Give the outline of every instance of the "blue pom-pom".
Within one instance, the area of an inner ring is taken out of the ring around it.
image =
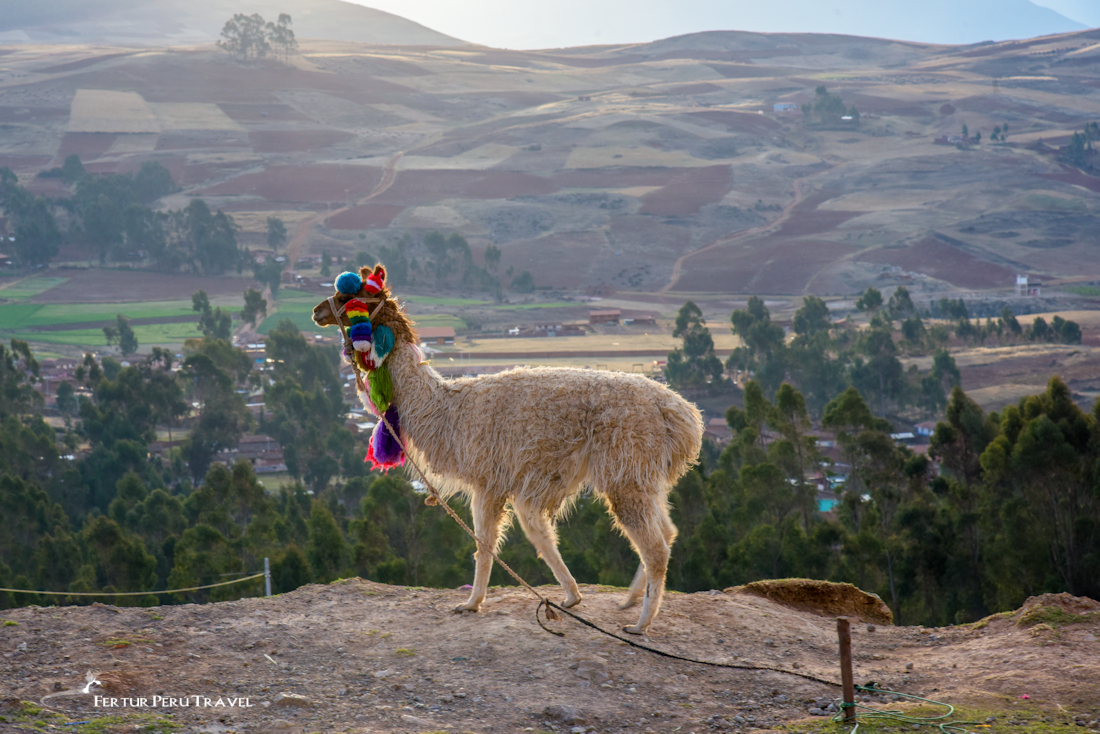
[[[372,330],[371,323],[367,321],[360,323],[356,323],[352,325],[349,331],[350,338],[354,341],[371,341]]]
[[[372,339],[374,346],[374,351],[380,359],[384,359],[394,347],[394,335],[391,329],[384,325],[379,325],[374,331]]]
[[[362,288],[362,280],[359,274],[349,271],[345,271],[338,276],[335,282],[335,288],[338,292],[349,295],[356,295]]]

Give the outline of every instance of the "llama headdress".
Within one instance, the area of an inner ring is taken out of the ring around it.
[[[355,369],[357,387],[366,404],[380,419],[373,430],[365,460],[372,462],[372,467],[388,470],[404,463],[405,455],[397,435],[400,431],[400,421],[397,409],[393,404],[393,387],[391,375],[385,363],[395,344],[394,333],[388,325],[373,322],[386,301],[385,280],[386,273],[383,266],[377,265],[372,272],[365,268],[360,273],[348,272],[340,273],[335,282],[336,291],[352,297],[343,307],[350,324],[346,332],[341,324],[344,340],[344,356]],[[334,316],[338,313],[334,301],[330,298]],[[363,374],[368,377],[364,385]]]

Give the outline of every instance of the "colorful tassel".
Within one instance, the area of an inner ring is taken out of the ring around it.
[[[348,271],[345,271],[338,276],[335,282],[335,288],[337,292],[349,295],[356,295],[362,288],[363,283],[360,274]]]
[[[368,396],[378,415],[385,414],[393,400],[393,388],[392,379],[388,367],[383,365],[369,372],[368,377]]]
[[[367,352],[371,350],[372,327],[369,320],[364,322],[353,323],[349,331],[349,337],[356,351]]]
[[[345,306],[345,311],[351,324],[361,323],[370,319],[370,310],[368,304],[358,299],[350,299]]]
[[[371,355],[369,362],[374,364],[376,369],[382,365],[394,346],[394,335],[391,329],[384,325],[379,325],[375,330],[372,338]]]
[[[395,406],[391,406],[385,412],[386,419],[398,435],[390,432],[384,421],[380,420],[373,431],[365,460],[372,464],[372,469],[380,469],[384,471],[402,465],[405,460],[405,455],[398,437],[400,433],[400,424],[398,412]]]

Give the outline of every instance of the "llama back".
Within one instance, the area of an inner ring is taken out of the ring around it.
[[[440,382],[434,371],[417,368],[413,371],[397,366],[402,378],[395,380],[411,454],[418,461],[425,460],[446,494],[479,486],[507,486],[519,494],[547,495],[552,485],[566,491],[581,480],[596,487],[606,486],[609,480],[630,479],[638,486],[670,486],[697,460],[703,429],[702,418],[697,408],[669,389],[643,376],[563,368],[534,367],[511,370],[493,375]],[[406,390],[419,381],[427,390]]]

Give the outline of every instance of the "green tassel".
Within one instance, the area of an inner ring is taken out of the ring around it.
[[[369,397],[372,404],[380,414],[384,413],[389,407],[393,399],[393,386],[391,376],[387,365],[383,364],[377,368],[371,371],[368,376],[369,390]]]

